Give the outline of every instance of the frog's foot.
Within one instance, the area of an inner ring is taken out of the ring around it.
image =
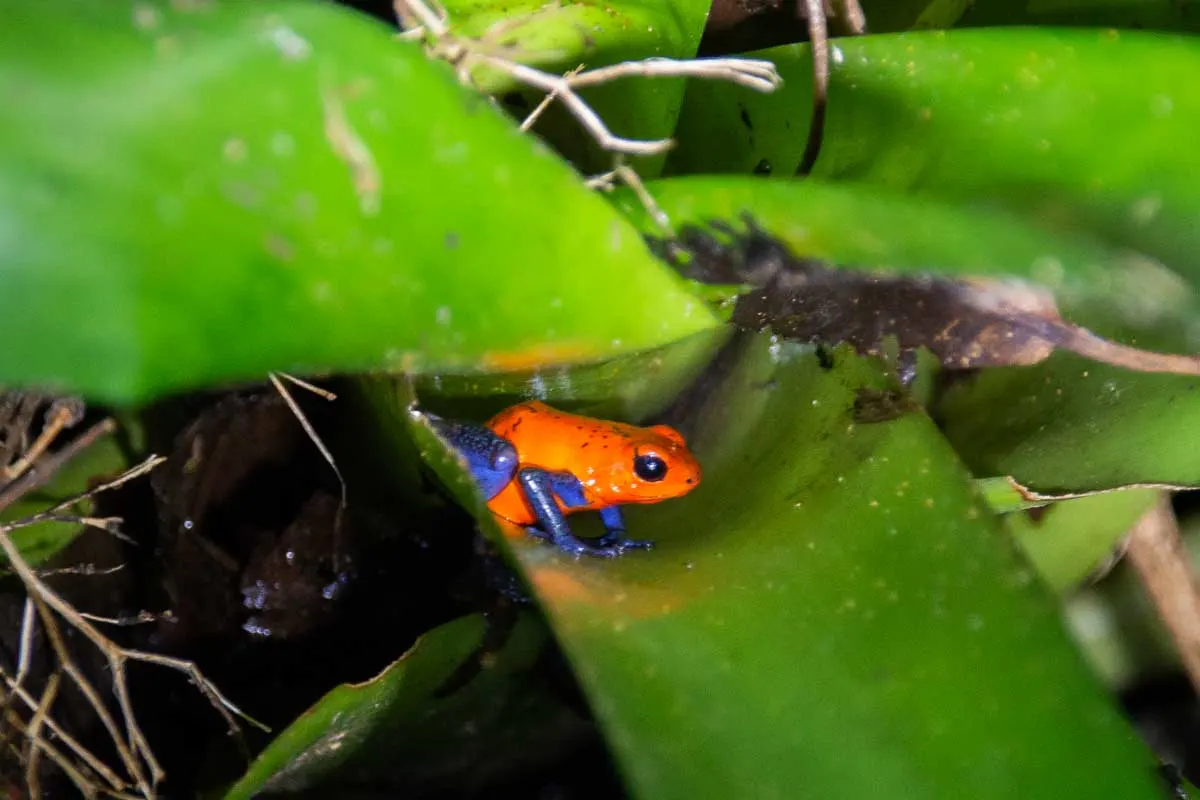
[[[525,529],[526,533],[532,537],[548,542],[552,542],[553,538],[549,533],[536,526],[527,526]]]
[[[593,541],[592,546],[605,549],[616,548],[622,552],[630,550],[652,550],[655,542],[648,540],[634,540],[625,537],[625,530],[613,529]]]
[[[607,558],[616,558],[631,550],[648,550],[653,548],[653,541],[638,541],[624,538],[623,531],[610,532],[593,540],[582,539],[571,534],[552,536],[539,528],[531,526],[525,529],[529,535],[557,546],[561,551],[578,559],[584,556]]]

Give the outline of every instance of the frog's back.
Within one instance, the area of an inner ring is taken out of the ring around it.
[[[613,423],[572,414],[554,409],[539,401],[532,401],[516,405],[498,414],[487,423],[487,427],[514,445],[521,465],[534,465],[553,472],[571,472],[579,476],[591,462],[623,435],[621,423]],[[598,452],[593,456],[586,451],[593,446]]]

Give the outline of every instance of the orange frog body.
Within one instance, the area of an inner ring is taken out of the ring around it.
[[[701,468],[678,431],[664,425],[641,427],[565,413],[536,401],[518,404],[496,415],[483,427],[431,418],[437,429],[466,459],[492,513],[510,522],[527,528],[531,534],[549,540],[568,553],[614,557],[632,549],[649,549],[653,543],[626,539],[620,505],[653,503],[687,494],[701,481]],[[564,520],[565,515],[581,511],[599,511],[607,533],[591,542],[574,536]]]

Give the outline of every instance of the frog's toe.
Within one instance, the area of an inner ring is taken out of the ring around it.
[[[651,550],[654,546],[654,542],[646,540],[635,540],[624,538],[610,539],[603,537],[588,545],[585,554],[598,557],[615,558],[620,556],[631,550]]]
[[[552,536],[543,530],[535,526],[529,526],[525,528],[527,534],[535,538],[545,541],[552,541]]]

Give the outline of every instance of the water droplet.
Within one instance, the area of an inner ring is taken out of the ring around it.
[[[268,31],[268,38],[287,60],[303,60],[311,53],[312,47],[306,39],[286,25],[276,25]]]

